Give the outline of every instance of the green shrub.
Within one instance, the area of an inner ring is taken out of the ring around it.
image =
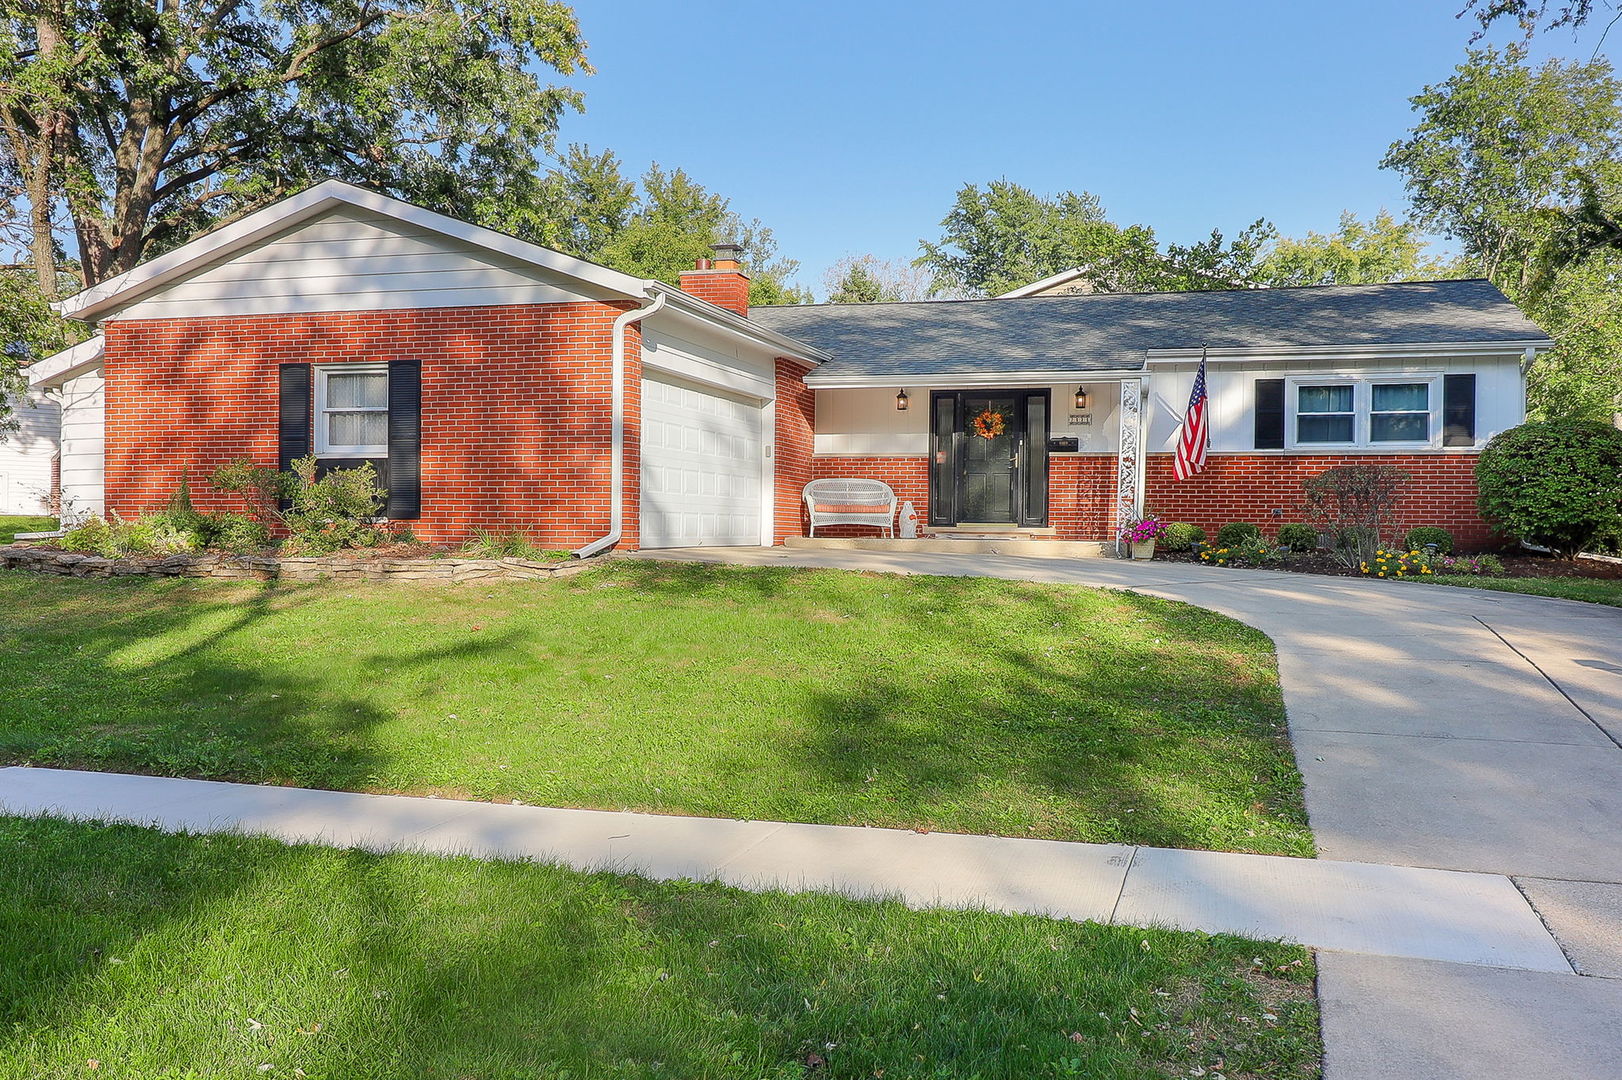
[[[1206,538],[1204,530],[1192,524],[1181,522],[1175,522],[1167,525],[1165,530],[1158,542],[1160,547],[1166,552],[1182,552],[1191,550],[1195,544],[1203,542]]]
[[[59,543],[62,548],[69,551],[90,552],[109,558],[126,558],[136,556],[153,556],[195,551],[202,547],[199,535],[187,528],[178,526],[168,519],[167,513],[161,511],[141,518],[126,521],[113,512],[109,519],[92,518],[64,535]]]
[[[1243,522],[1236,522],[1223,525],[1218,531],[1216,541],[1218,547],[1234,547],[1248,540],[1261,540],[1263,535],[1261,530],[1258,526]]]
[[[1615,528],[1622,515],[1622,431],[1599,421],[1562,420],[1527,423],[1494,436],[1483,450],[1475,467],[1479,505],[1484,515],[1515,537],[1549,548],[1562,557],[1572,558],[1598,537]]]
[[[278,472],[275,468],[257,465],[248,458],[238,457],[226,465],[219,467],[210,478],[210,483],[216,490],[236,495],[241,501],[248,517],[268,527],[281,521],[280,503],[288,494],[292,479],[290,474]]]
[[[1435,545],[1436,552],[1443,555],[1453,554],[1454,548],[1454,539],[1451,533],[1444,528],[1431,526],[1421,526],[1409,530],[1405,535],[1403,542],[1405,549],[1410,551],[1417,550],[1423,551],[1429,545]]]
[[[1295,552],[1311,552],[1317,550],[1319,533],[1315,527],[1302,523],[1290,523],[1280,527],[1277,537],[1277,543],[1288,547]]]
[[[268,546],[271,540],[269,527],[244,514],[228,512],[201,515],[200,530],[205,547],[235,554],[251,554]]]
[[[376,468],[369,461],[350,469],[331,469],[322,473],[315,457],[311,454],[292,463],[292,482],[287,486],[292,508],[280,514],[295,549],[319,554],[344,549],[374,546],[389,539],[387,532],[374,522],[384,505],[387,493],[379,486]]]

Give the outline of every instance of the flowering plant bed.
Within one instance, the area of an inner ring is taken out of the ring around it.
[[[1154,516],[1144,516],[1130,523],[1120,531],[1119,536],[1123,542],[1134,544],[1148,543],[1156,540],[1165,534],[1167,525]]]

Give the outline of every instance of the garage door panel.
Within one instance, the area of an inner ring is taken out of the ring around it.
[[[760,543],[762,523],[763,441],[761,404],[659,375],[642,380],[642,468],[640,542],[644,548],[720,545],[754,545]]]

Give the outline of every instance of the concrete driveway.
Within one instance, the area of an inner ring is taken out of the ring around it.
[[[1325,954],[1320,963],[1329,1080],[1511,1076],[1622,1078],[1622,609],[1442,586],[1099,559],[1054,560],[972,555],[921,555],[850,551],[718,548],[652,554],[691,560],[1007,578],[1121,588],[1209,607],[1263,630],[1276,642],[1286,707],[1314,831],[1323,858],[1502,873],[1512,877],[1548,924],[1582,978],[1441,963]]]

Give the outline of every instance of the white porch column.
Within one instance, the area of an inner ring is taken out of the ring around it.
[[[1144,478],[1144,460],[1142,448],[1142,379],[1131,378],[1120,381],[1119,424],[1119,443],[1117,467],[1115,526],[1117,533],[1140,512]],[[1117,538],[1117,554],[1121,553],[1121,544]]]

